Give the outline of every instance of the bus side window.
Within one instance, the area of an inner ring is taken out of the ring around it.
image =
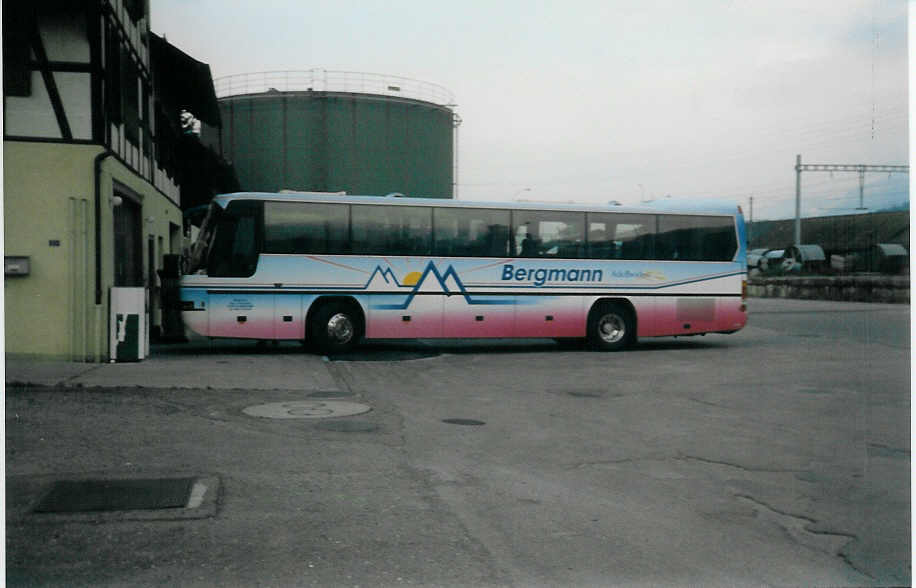
[[[655,232],[655,217],[651,215],[640,215],[616,213],[588,213],[589,241],[588,257],[595,259],[621,259],[630,260],[651,259]]]
[[[526,231],[521,240],[519,248],[519,257],[536,257],[538,254],[538,238],[530,232]]]
[[[585,214],[580,212],[540,210],[522,210],[513,212],[513,224],[515,231],[516,252],[519,257],[544,257],[574,259],[585,257]]]
[[[349,210],[347,205],[334,204],[284,202],[266,202],[264,212],[264,253],[279,254],[339,254],[348,252],[348,236]]]
[[[656,258],[695,261],[729,261],[734,255],[737,245],[732,221],[730,217],[720,217],[693,215],[661,215],[659,222],[659,235],[658,242],[660,246]]]
[[[508,224],[496,224],[488,226],[488,231],[486,235],[486,249],[482,256],[497,257],[506,256],[508,253],[508,240],[509,231]]]
[[[507,255],[510,213],[506,210],[480,209],[437,208],[433,210],[435,233],[435,255],[463,257],[500,257]]]
[[[608,239],[607,232],[602,224],[599,228],[591,228],[588,235],[588,257],[592,259],[611,259],[614,257],[615,249],[614,243]],[[594,224],[591,226],[595,227],[599,225]]]

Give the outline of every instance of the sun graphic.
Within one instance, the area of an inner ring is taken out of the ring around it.
[[[416,285],[419,280],[421,276],[421,272],[416,271],[406,274],[401,283],[406,286],[412,286]]]

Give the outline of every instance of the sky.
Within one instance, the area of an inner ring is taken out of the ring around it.
[[[726,200],[739,204],[757,220],[795,216],[796,154],[804,163],[898,165],[909,164],[907,12],[906,0],[693,0],[687,1],[475,0],[447,3],[434,0],[260,0],[152,0],[150,28],[193,57],[210,65],[214,78],[241,73],[319,68],[394,75],[443,85],[453,93],[462,122],[458,129],[457,198],[464,200],[526,200],[599,203],[616,200],[624,204],[669,197]],[[859,179],[855,172],[803,172],[802,177],[802,216],[849,213],[859,206]],[[867,173],[864,205],[873,209],[909,202],[909,174]]]

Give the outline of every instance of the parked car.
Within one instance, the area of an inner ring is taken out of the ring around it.
[[[760,262],[764,255],[770,249],[764,248],[757,248],[748,251],[747,256],[747,265],[749,270],[751,269],[760,268]]]
[[[793,245],[786,248],[785,257],[794,261],[787,269],[794,271],[800,271],[803,269],[808,272],[815,272],[822,271],[826,265],[826,256],[822,247],[815,244],[803,244],[799,245]],[[796,270],[795,266],[798,266]]]
[[[781,249],[772,249],[765,252],[765,253],[761,258],[758,266],[761,271],[776,270],[780,267],[785,257],[785,250]]]

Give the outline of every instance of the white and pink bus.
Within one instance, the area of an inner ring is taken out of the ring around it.
[[[677,210],[640,207],[467,202],[451,200],[296,193],[237,193],[214,197],[181,282],[182,315],[186,326],[202,336],[267,340],[305,340],[328,352],[348,349],[363,339],[442,338],[583,338],[599,349],[620,350],[640,338],[734,332],[746,325],[746,236],[740,207],[717,205]]]

